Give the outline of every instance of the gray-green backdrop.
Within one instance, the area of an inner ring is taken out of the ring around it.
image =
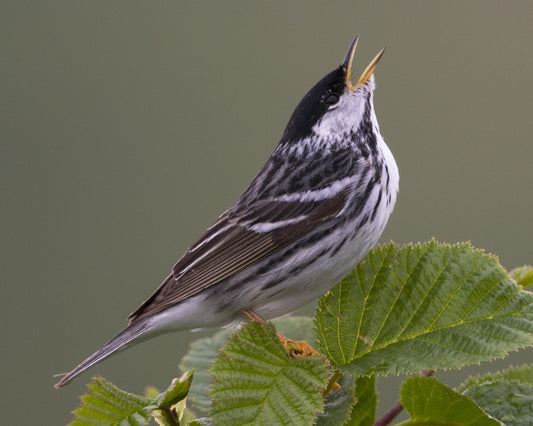
[[[383,45],[388,49],[377,70],[376,106],[382,131],[400,166],[400,199],[382,239],[404,243],[435,238],[449,242],[467,240],[498,255],[505,268],[533,262],[532,240],[533,176],[533,114],[533,3],[520,1],[258,2],[100,1],[3,1],[0,14],[1,50],[1,179],[2,375],[0,424],[65,424],[92,374],[101,374],[128,390],[141,392],[147,383],[163,388],[177,372],[177,364],[192,339],[203,334],[177,333],[152,340],[110,359],[62,390],[53,390],[54,375],[72,367],[124,326],[126,315],[152,293],[187,246],[238,196],[275,147],[291,111],[304,93],[327,72],[337,66],[355,33],[361,34],[355,69],[360,72]],[[530,359],[533,351],[521,351],[508,360],[471,369],[476,372]],[[385,382],[382,398],[392,403],[398,380]],[[456,374],[439,375],[451,385],[459,383]]]

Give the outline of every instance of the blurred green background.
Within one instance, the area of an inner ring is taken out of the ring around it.
[[[355,69],[359,73],[384,45],[388,49],[377,70],[376,108],[383,134],[397,160],[401,174],[399,202],[382,239],[404,243],[435,238],[449,242],[467,240],[498,255],[506,268],[533,262],[532,240],[533,178],[532,171],[533,51],[533,3],[514,1],[262,2],[92,1],[36,2],[3,0],[0,17],[1,45],[1,131],[2,238],[2,322],[5,335],[2,354],[2,425],[66,424],[92,374],[101,374],[129,391],[142,392],[146,384],[166,388],[191,340],[205,334],[177,333],[151,340],[104,362],[61,391],[53,390],[54,374],[69,370],[125,325],[125,316],[152,293],[181,254],[221,212],[232,204],[273,150],[296,103],[317,80],[338,65],[355,33],[361,34]],[[519,351],[506,360],[469,369],[472,373],[530,360],[533,351]],[[383,410],[395,400],[400,379],[380,380]],[[448,373],[438,376],[451,386],[460,383],[460,374]]]

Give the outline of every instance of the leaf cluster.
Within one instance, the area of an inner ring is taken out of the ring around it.
[[[193,377],[193,370],[183,374],[181,378],[173,380],[170,386],[163,392],[153,397],[137,395],[118,389],[111,383],[100,377],[94,377],[88,387],[91,391],[80,397],[82,405],[73,412],[76,418],[70,425],[77,426],[100,425],[128,425],[135,426],[146,425],[152,416],[161,426],[178,426],[184,414],[185,405],[181,404],[187,396]]]
[[[179,366],[185,374],[161,394],[149,397],[134,395],[119,390],[101,378],[94,379],[75,414],[74,424],[146,424],[152,416],[162,425],[190,424],[195,425],[274,424],[359,425],[388,424],[392,419],[376,419],[376,375],[419,374],[426,370],[457,368],[502,357],[512,351],[533,345],[533,293],[523,289],[533,284],[533,267],[527,266],[506,272],[495,257],[464,243],[449,245],[432,241],[424,244],[399,246],[393,243],[375,248],[348,276],[321,298],[314,318],[291,317],[270,323],[250,323],[237,330],[224,330],[193,343]],[[527,365],[480,377],[470,378],[457,391],[432,378],[415,376],[407,379],[402,386],[397,409],[405,408],[411,418],[401,424],[412,425],[446,424],[453,425],[533,424],[533,365]],[[276,329],[295,340],[306,340],[319,349],[319,355],[298,357],[279,341]],[[193,369],[196,378],[191,386]]]

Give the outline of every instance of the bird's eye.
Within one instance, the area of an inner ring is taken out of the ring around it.
[[[323,101],[324,104],[329,107],[332,106],[336,105],[339,101],[339,97],[338,95],[334,93],[329,93],[331,94],[327,95]]]

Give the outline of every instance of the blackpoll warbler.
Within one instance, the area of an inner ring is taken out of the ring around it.
[[[60,380],[55,387],[62,387],[83,371],[110,355],[135,343],[169,331],[228,325],[247,317],[271,319],[291,312],[329,290],[363,259],[381,235],[395,204],[399,180],[398,169],[392,154],[381,136],[373,105],[374,80],[373,72],[382,55],[383,50],[372,60],[355,85],[351,84],[351,67],[358,39],[356,36],[339,67],[320,80],[304,97],[294,111],[275,151],[235,204],[221,215],[199,240],[189,248],[154,294],[129,316],[129,326]]]

